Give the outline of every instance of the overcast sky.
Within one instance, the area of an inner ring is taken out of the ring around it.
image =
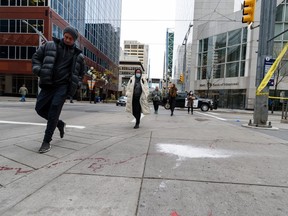
[[[174,28],[175,24],[175,0],[122,0],[122,13],[121,36],[121,47],[123,48],[124,40],[136,40],[140,42],[149,45],[150,73],[150,78],[162,78],[163,71],[164,57],[165,48],[166,32],[167,28]]]

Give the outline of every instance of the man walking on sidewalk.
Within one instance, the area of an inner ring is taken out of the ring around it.
[[[49,41],[44,45],[40,46],[33,56],[32,59],[32,72],[40,78],[39,85],[41,90],[37,98],[35,110],[40,116],[47,120],[47,124],[44,137],[39,153],[43,153],[48,152],[51,148],[50,142],[52,141],[52,136],[57,126],[60,133],[60,137],[63,138],[65,133],[64,129],[66,124],[61,120],[59,120],[63,105],[68,96],[74,96],[81,82],[85,72],[84,58],[80,49],[76,47],[75,42],[78,37],[78,31],[72,27],[69,26],[64,29],[62,39],[53,38],[53,41]]]
[[[19,92],[21,95],[21,99],[20,100],[21,102],[25,102],[26,100],[26,95],[28,94],[28,90],[25,85],[24,83],[21,88],[20,86]]]

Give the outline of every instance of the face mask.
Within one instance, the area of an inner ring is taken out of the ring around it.
[[[137,73],[135,74],[136,78],[140,78],[141,76],[141,74]]]

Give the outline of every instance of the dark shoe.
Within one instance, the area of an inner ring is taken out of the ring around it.
[[[171,116],[173,116],[173,113],[171,113]]]
[[[139,128],[139,124],[136,124],[134,127],[134,129],[138,129]]]
[[[66,123],[65,123],[60,127],[58,127],[60,134],[60,138],[63,138],[65,133],[65,131]]]
[[[43,142],[39,150],[39,153],[42,153],[40,154],[45,153],[51,150],[51,146],[50,143],[46,142],[43,141]]]
[[[70,103],[75,103],[72,101],[70,101]]]

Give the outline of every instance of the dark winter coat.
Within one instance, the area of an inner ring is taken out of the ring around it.
[[[33,54],[32,59],[32,72],[40,78],[39,84],[40,88],[49,88],[53,87],[54,83],[53,76],[54,68],[57,56],[57,48],[59,45],[61,40],[53,37],[53,41],[50,41],[39,47],[39,49]],[[67,95],[74,96],[76,92],[78,87],[81,82],[85,72],[85,68],[84,57],[81,50],[74,46],[75,52],[73,60],[71,74],[69,80],[69,85]]]

